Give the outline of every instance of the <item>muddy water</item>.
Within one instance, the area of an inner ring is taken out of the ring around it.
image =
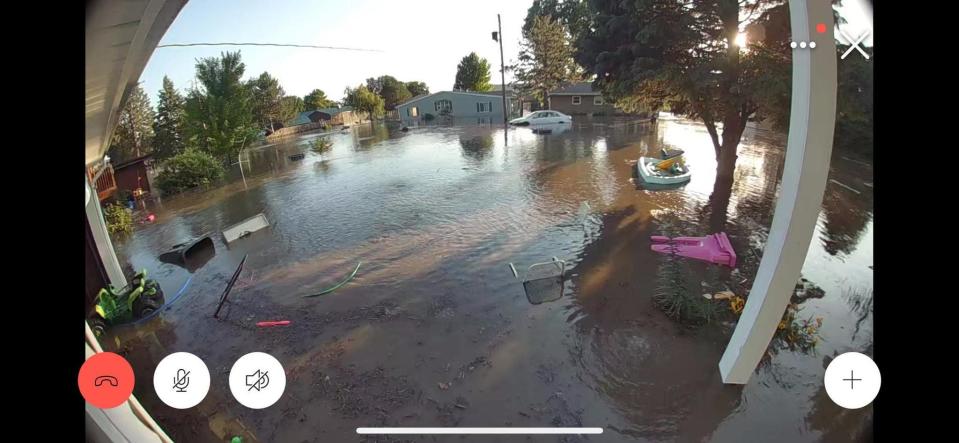
[[[139,325],[113,329],[103,342],[132,361],[139,381],[135,393],[174,440],[219,442],[238,434],[250,441],[395,441],[357,436],[356,426],[601,426],[605,434],[587,437],[455,438],[464,441],[741,441],[744,436],[773,435],[780,441],[868,440],[872,408],[846,412],[831,403],[820,383],[828,361],[841,352],[872,349],[872,172],[869,160],[836,153],[830,182],[803,272],[807,285],[821,288],[799,301],[801,317],[823,317],[821,339],[813,352],[795,351],[778,342],[746,387],[722,385],[717,365],[733,326],[733,314],[693,330],[668,319],[651,301],[662,257],[649,251],[648,235],[659,233],[667,217],[689,236],[726,230],[742,263],[735,272],[695,262],[687,267],[704,292],[748,288],[765,242],[783,166],[784,137],[760,132],[746,132],[731,193],[714,194],[715,160],[707,133],[695,122],[666,117],[655,123],[578,119],[570,130],[544,134],[477,124],[413,129],[408,132],[363,126],[327,135],[311,134],[243,154],[244,175],[221,188],[163,199],[149,208],[158,218],[116,245],[122,260],[153,273],[170,299],[186,284],[182,297],[158,318]],[[179,351],[193,352],[207,363],[213,379],[209,395],[197,407],[182,412],[163,405],[152,391],[152,369],[166,354]],[[249,410],[232,399],[226,379],[234,360],[253,350],[269,352],[283,363],[288,374],[285,395],[266,410]],[[694,179],[683,188],[650,190],[634,183],[633,162],[641,155],[657,155],[661,147],[683,148]],[[522,275],[529,265],[554,258],[565,260],[570,277],[559,300],[531,306],[509,263]],[[204,232],[214,232],[216,255],[197,269],[184,269],[156,258],[169,246]],[[228,226],[263,211],[273,226],[227,246],[217,233]],[[218,320],[211,317],[224,286],[244,255],[247,263]],[[302,297],[335,285],[360,263],[356,279],[332,293],[311,299]],[[333,141],[331,150],[312,152],[309,140],[322,137]],[[291,320],[291,326],[259,329],[256,321]],[[306,153],[302,161],[288,159],[295,153]],[[444,441],[418,436],[410,441]]]

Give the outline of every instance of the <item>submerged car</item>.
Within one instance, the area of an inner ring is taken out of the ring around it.
[[[556,111],[546,110],[542,110],[533,112],[525,116],[511,120],[509,123],[512,125],[523,126],[529,125],[552,124],[571,124],[572,120],[571,116]]]

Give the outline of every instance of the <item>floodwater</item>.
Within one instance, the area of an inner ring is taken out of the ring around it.
[[[325,135],[311,134],[244,153],[243,178],[234,164],[234,181],[216,189],[166,198],[149,208],[158,218],[116,244],[120,258],[158,278],[169,302],[188,281],[179,299],[158,317],[138,325],[114,328],[102,339],[105,347],[129,358],[138,378],[135,394],[172,438],[179,441],[225,441],[238,434],[251,441],[734,441],[772,435],[780,442],[871,440],[871,406],[850,412],[831,403],[820,381],[831,358],[846,351],[872,352],[872,161],[836,152],[821,212],[803,271],[807,289],[797,297],[801,317],[823,317],[820,339],[814,350],[794,350],[775,339],[769,355],[746,386],[722,385],[717,365],[736,321],[733,313],[694,329],[670,320],[652,301],[663,256],[650,251],[648,236],[660,233],[666,220],[683,234],[695,236],[725,229],[740,258],[737,272],[698,262],[688,262],[692,292],[715,292],[729,288],[743,296],[754,276],[771,219],[784,159],[784,136],[748,130],[742,143],[732,191],[713,197],[716,158],[703,125],[665,115],[656,123],[578,118],[569,130],[544,134],[475,123],[401,130],[364,126]],[[228,390],[228,372],[236,358],[253,351],[269,352],[283,363],[288,377],[284,396],[267,410],[251,410],[237,403]],[[152,391],[153,370],[162,357],[182,350],[203,358],[212,375],[210,393],[197,407],[182,411],[165,406]],[[602,436],[366,438],[354,433],[357,426],[603,426]],[[649,190],[633,183],[635,160],[641,155],[657,155],[662,147],[683,149],[694,178],[682,188]],[[559,300],[531,305],[508,263],[523,277],[530,264],[565,260],[568,277]],[[217,254],[197,269],[186,269],[156,258],[173,244],[212,231]],[[272,226],[226,246],[219,231],[262,211]],[[244,255],[247,263],[217,320],[212,316],[224,287]],[[330,294],[304,299],[343,280],[361,262],[355,279]],[[312,152],[309,142],[327,137],[333,144],[327,152]],[[289,327],[257,328],[256,321],[291,320]]]

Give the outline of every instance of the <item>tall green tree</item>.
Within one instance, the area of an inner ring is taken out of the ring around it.
[[[354,88],[347,87],[344,93],[344,105],[352,107],[360,112],[365,112],[369,114],[371,123],[375,117],[383,114],[384,108],[384,100],[378,95],[369,90],[367,86],[363,85],[359,85],[358,87]]]
[[[697,2],[678,2],[674,0],[637,0],[626,2],[615,0],[591,0],[589,4],[590,32],[576,40],[576,60],[591,74],[596,74],[595,84],[610,98],[628,110],[646,107],[656,109],[668,106],[671,111],[703,121],[712,142],[717,160],[717,182],[731,188],[737,155],[737,149],[748,119],[761,109],[754,87],[779,62],[775,58],[755,56],[766,52],[761,41],[745,50],[736,44],[736,36],[758,14],[771,7],[782,4],[783,0],[717,0]]]
[[[382,83],[382,87],[379,95],[383,98],[385,109],[392,110],[399,104],[408,100],[413,96],[404,82],[399,81],[391,76],[384,76]]]
[[[281,99],[285,96],[285,92],[280,85],[278,80],[265,71],[261,75],[247,82],[247,86],[250,90],[252,102],[253,122],[260,128],[273,128],[273,124],[281,121]]]
[[[491,75],[489,62],[484,58],[479,57],[474,51],[468,55],[463,57],[458,65],[454,85],[454,89],[459,90],[484,92],[491,90],[490,79]]]
[[[383,87],[383,83],[387,76],[380,76],[378,77],[371,77],[366,79],[365,84],[366,88],[371,92],[375,94],[380,95]]]
[[[366,81],[366,88],[371,92],[380,96],[384,101],[385,109],[390,110],[395,109],[395,106],[407,100],[413,96],[407,87],[407,84],[398,80],[394,77],[389,75],[384,75],[374,78],[368,78]]]
[[[425,94],[429,94],[429,89],[425,82],[419,81],[411,81],[406,83],[407,89],[413,97]]]
[[[587,0],[534,0],[528,11],[522,30],[523,36],[526,37],[532,29],[536,18],[549,16],[563,24],[566,28],[570,35],[570,41],[574,42],[584,35],[588,33],[591,22],[589,5]]]
[[[183,97],[176,89],[173,83],[168,77],[164,76],[162,89],[160,90],[156,114],[153,123],[154,136],[153,147],[154,156],[160,160],[168,159],[183,151],[185,147],[183,138],[185,111],[184,112],[185,101]]]
[[[525,34],[521,47],[518,65],[515,72],[521,90],[536,97],[541,103],[545,103],[548,91],[553,90],[566,83],[580,78],[577,67],[573,59],[573,49],[569,43],[569,37],[563,24],[548,16],[534,16],[532,29]]]
[[[131,93],[124,107],[121,111],[108,153],[114,163],[120,162],[145,155],[152,152],[154,112],[150,104],[148,96],[138,83]]]
[[[334,107],[334,102],[326,96],[325,92],[319,89],[315,89],[308,94],[303,98],[305,109],[307,110],[311,110]]]
[[[286,96],[281,99],[281,104],[280,119],[285,125],[289,125],[297,116],[297,115],[305,110],[305,104],[304,100],[297,96]]]
[[[240,52],[225,52],[219,58],[211,57],[198,60],[196,67],[196,77],[199,84],[189,92],[186,101],[186,131],[188,135],[187,146],[194,146],[209,153],[219,160],[225,162],[233,158],[246,142],[252,140],[256,132],[253,114],[251,91],[241,80],[246,66],[241,62]]]

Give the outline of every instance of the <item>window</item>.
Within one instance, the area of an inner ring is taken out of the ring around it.
[[[601,95],[599,96],[594,96],[593,103],[594,105],[599,106],[604,105],[604,101],[602,96]]]
[[[452,101],[445,99],[434,102],[434,107],[436,112],[443,114],[444,113],[450,113],[452,110]]]
[[[572,96],[572,104],[575,105],[580,105],[581,103],[581,96]]]
[[[408,110],[408,112],[409,116],[413,117],[417,117],[418,115],[418,108],[416,107],[410,107]]]
[[[487,102],[489,103],[478,103],[476,104],[478,113],[487,113],[491,112],[492,106],[492,102]]]

